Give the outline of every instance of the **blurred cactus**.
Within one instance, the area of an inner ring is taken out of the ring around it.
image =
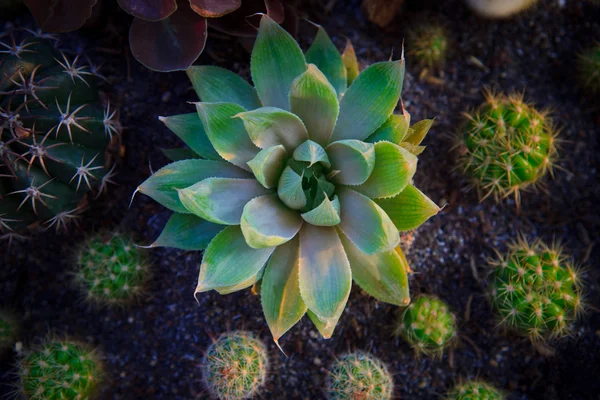
[[[0,355],[5,353],[12,349],[17,340],[20,333],[21,329],[20,323],[17,317],[11,311],[4,309],[0,309]]]
[[[486,91],[486,101],[474,113],[465,113],[466,121],[458,138],[459,161],[463,171],[473,176],[473,182],[484,199],[492,194],[496,200],[514,194],[518,207],[520,203],[520,192],[538,183],[548,171],[552,172],[553,164],[557,156],[556,141],[557,131],[548,115],[548,111],[539,111],[525,102],[521,94],[514,94],[507,96]]]
[[[85,208],[88,193],[101,194],[111,182],[115,170],[113,154],[118,145],[121,127],[117,117],[117,111],[109,106],[101,107],[97,83],[102,78],[94,65],[83,63],[80,56],[70,57],[55,48],[55,40],[51,35],[15,30],[8,35],[5,42],[0,42],[0,151],[0,237],[12,238],[25,228],[33,226],[63,229]]]
[[[484,381],[476,380],[470,381],[458,385],[450,391],[445,400],[504,400],[503,394],[495,388]]]
[[[593,46],[585,50],[579,55],[578,62],[578,69],[581,85],[582,88],[593,93],[600,93],[600,43],[595,43]],[[600,5],[600,0],[596,3]]]
[[[484,17],[491,18],[505,18],[519,13],[527,9],[535,4],[538,0],[466,0],[467,4],[478,14]]]
[[[202,363],[202,373],[206,388],[216,398],[224,400],[234,400],[251,398],[257,394],[260,388],[265,383],[268,366],[268,359],[267,352],[262,342],[249,332],[238,331],[221,335],[207,350]]]
[[[369,21],[374,23],[383,28],[390,24],[393,20],[406,0],[363,0],[362,7],[366,16]]]
[[[393,386],[393,380],[385,364],[378,359],[369,354],[359,351],[347,354],[336,360],[330,369],[328,378],[327,395],[328,400],[388,400],[392,398]]]
[[[550,338],[560,338],[569,334],[570,325],[583,310],[582,276],[557,245],[550,247],[538,239],[529,244],[523,237],[510,245],[507,255],[499,255],[497,260],[492,261],[492,270],[490,276],[490,298],[493,306],[500,315],[501,325],[511,328],[535,341]]]
[[[136,247],[130,237],[121,234],[105,232],[92,236],[83,243],[77,255],[77,262],[78,270],[76,276],[76,281],[83,291],[87,299],[100,304],[118,305],[123,304],[138,297],[143,293],[143,289],[149,278],[150,266],[143,249]]]
[[[456,336],[456,324],[454,315],[450,312],[446,303],[436,297],[427,295],[421,295],[412,302],[402,314],[396,333],[401,336],[414,348],[418,355],[423,354],[430,356],[441,356],[444,350],[449,347],[454,343]]]
[[[26,398],[41,400],[85,400],[91,398],[97,391],[102,375],[102,367],[97,353],[83,344],[67,340],[60,340],[49,339],[40,346],[27,353],[19,362],[18,371],[20,379],[20,389]]]
[[[441,69],[445,64],[448,47],[448,37],[446,29],[442,25],[434,23],[414,25],[411,30],[407,32],[407,43],[406,41],[407,54],[417,61],[421,67],[431,70],[436,69]]]

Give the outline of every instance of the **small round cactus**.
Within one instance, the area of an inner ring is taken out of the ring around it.
[[[330,400],[387,400],[392,398],[393,386],[393,380],[385,364],[378,359],[369,354],[359,351],[353,353],[345,354],[332,365],[329,372],[327,391],[327,398]]]
[[[483,381],[475,380],[474,381],[470,381],[458,385],[450,392],[446,398],[448,400],[503,400],[504,398],[503,394],[494,387]]]
[[[520,202],[520,192],[540,182],[540,180],[548,171],[552,171],[553,162],[557,156],[556,141],[557,133],[546,111],[539,112],[531,105],[523,101],[523,96],[518,94],[506,95],[497,95],[489,91],[485,93],[486,101],[473,113],[466,113],[466,122],[458,139],[459,161],[464,171],[472,176],[474,184],[485,198],[491,195],[497,200],[513,194],[518,206]]]
[[[580,83],[581,87],[594,93],[600,93],[600,42],[583,51],[579,56],[578,63],[578,70],[580,78]],[[600,0],[598,2],[600,5]]]
[[[492,262],[492,269],[490,277],[491,301],[493,306],[500,315],[502,325],[512,328],[521,334],[529,336],[533,341],[554,337],[558,338],[567,335],[569,331],[569,324],[583,311],[582,292],[582,276],[557,246],[549,247],[539,239],[530,244],[523,237],[510,246],[508,254]]]
[[[17,340],[18,336],[20,332],[20,324],[18,320],[15,315],[11,312],[2,308],[0,311],[0,355],[4,354],[12,348]]]
[[[210,346],[205,355],[202,364],[202,374],[206,387],[213,396],[219,399],[228,400],[246,399],[254,396],[265,383],[268,366],[268,359],[267,352],[262,342],[249,332],[237,331],[236,332],[223,334]]]
[[[117,233],[100,233],[91,237],[83,243],[77,255],[77,266],[76,281],[84,292],[87,299],[100,304],[124,304],[140,296],[149,277],[150,269],[144,250],[135,246],[130,237]]]
[[[446,303],[436,297],[427,295],[423,295],[418,297],[406,308],[401,317],[397,333],[405,339],[415,350],[419,354],[423,354],[431,356],[441,356],[444,350],[453,344],[456,337],[456,324],[454,315],[450,312]]]
[[[441,24],[422,24],[414,27],[407,35],[407,53],[415,59],[422,67],[430,69],[440,69],[445,63],[448,46],[448,38],[446,30]]]
[[[67,340],[48,340],[39,347],[32,350],[19,362],[20,389],[25,397],[38,400],[85,400],[93,396],[96,392],[102,376],[102,368],[98,355],[95,351],[80,343]]]

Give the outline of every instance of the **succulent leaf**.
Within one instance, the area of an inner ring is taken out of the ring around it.
[[[330,201],[328,197],[324,196],[323,202],[320,205],[308,212],[301,214],[302,219],[312,225],[319,226],[334,226],[340,223],[340,205],[339,200],[336,196]]]
[[[253,143],[258,147],[262,149],[278,145],[283,145],[286,150],[291,154],[299,145],[308,139],[308,133],[304,124],[300,118],[291,112],[273,107],[263,107],[254,110],[240,113],[234,117],[241,119],[248,135]]]
[[[339,172],[332,178],[332,182],[350,186],[363,184],[370,176],[375,166],[376,155],[374,145],[356,140],[342,140],[330,144],[326,149],[328,156],[331,161],[332,169]]]
[[[177,0],[157,0],[153,1],[135,0],[117,0],[121,8],[132,16],[148,21],[158,21],[166,18],[174,13],[177,9]]]
[[[307,199],[302,187],[302,176],[298,175],[289,165],[284,170],[279,180],[277,191],[279,198],[289,207],[293,209],[301,209],[307,205]]]
[[[257,180],[266,188],[271,188],[276,187],[277,184],[284,168],[287,157],[287,153],[283,145],[276,145],[262,150],[251,160],[247,163]]]
[[[188,114],[183,114],[166,117],[159,117],[159,120],[182,140],[193,151],[203,158],[211,160],[223,160],[213,147],[205,132],[202,122],[197,113],[190,113]]]
[[[174,213],[169,219],[163,230],[159,236],[149,247],[171,247],[183,250],[204,250],[215,236],[224,228],[222,225],[213,223],[191,214],[186,214]]]
[[[405,189],[397,195],[391,198],[376,199],[375,201],[386,213],[399,231],[407,231],[416,228],[440,211],[438,206],[418,189],[411,185],[407,185]]]
[[[400,144],[408,134],[409,130],[410,116],[406,111],[403,115],[399,115],[393,114],[372,134],[364,142],[373,143],[381,141],[388,141],[395,144]]]
[[[347,72],[341,55],[324,29],[319,26],[317,34],[314,41],[307,51],[305,55],[307,62],[313,64],[324,74],[335,90],[339,98],[346,91],[347,85]]]
[[[191,8],[197,13],[202,16],[206,18],[217,18],[226,15],[235,11],[241,6],[242,2],[241,0],[189,0]]]
[[[357,58],[351,40],[347,39],[345,48],[342,54],[342,60],[346,69],[347,81],[347,86],[350,86],[353,82],[358,76],[360,72]]]
[[[293,155],[294,160],[298,161],[309,162],[309,167],[313,165],[318,162],[327,168],[332,167],[327,154],[324,148],[317,143],[311,140],[308,140],[304,142],[294,150]]]
[[[418,122],[414,124],[406,137],[402,139],[402,142],[407,142],[417,146],[421,143],[429,131],[434,121],[433,119],[426,119]]]

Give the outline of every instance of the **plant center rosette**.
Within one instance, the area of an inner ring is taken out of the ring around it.
[[[196,293],[215,290],[224,295],[259,283],[264,313],[276,341],[307,313],[323,336],[330,337],[345,307],[353,280],[368,293],[387,304],[406,305],[410,302],[406,272],[406,260],[399,247],[399,231],[414,229],[440,210],[436,205],[411,184],[417,165],[417,156],[424,148],[420,144],[433,122],[426,119],[410,127],[410,115],[403,110],[401,115],[392,114],[400,99],[404,70],[404,60],[376,63],[358,74],[358,65],[350,43],[341,55],[323,29],[319,28],[315,41],[305,55],[291,36],[267,16],[263,16],[251,60],[251,72],[255,88],[234,73],[212,66],[191,67],[187,72],[202,102],[196,103],[197,113],[165,117],[160,119],[190,147],[164,151],[174,162],[159,170],[137,189],[175,212],[153,246],[167,246],[190,250],[204,250]]]

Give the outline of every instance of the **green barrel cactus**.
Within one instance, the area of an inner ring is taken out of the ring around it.
[[[579,272],[557,246],[549,247],[539,239],[529,243],[523,238],[511,245],[507,254],[493,261],[491,273],[489,278],[491,303],[500,316],[501,324],[529,337],[532,341],[563,337],[569,333],[569,326],[583,310],[583,295],[582,278]]]
[[[353,353],[345,354],[333,363],[329,370],[329,374],[327,382],[327,400],[388,400],[392,398],[393,388],[393,379],[387,368],[383,362],[369,354],[359,351]]]
[[[445,64],[449,42],[447,31],[441,24],[433,23],[414,25],[407,35],[406,42],[407,54],[412,57],[418,62],[420,66],[429,70],[441,69]]]
[[[101,77],[93,65],[83,62],[81,56],[72,57],[56,49],[52,35],[30,32],[13,31],[0,45],[0,236],[12,238],[30,226],[63,229],[84,210],[88,193],[101,194],[115,174],[114,153],[118,147],[120,127],[116,109],[101,104],[97,84]]]
[[[593,45],[593,46],[583,51],[578,58],[578,70],[580,78],[580,84],[582,88],[593,93],[600,93],[600,42]],[[600,4],[599,0],[598,4]]]
[[[123,305],[139,297],[142,293],[143,289],[149,278],[150,270],[150,265],[143,249],[136,247],[130,237],[119,233],[103,232],[90,237],[82,244],[77,254],[77,266],[76,281],[85,295],[86,299],[99,304],[118,305]]]
[[[268,355],[263,343],[249,332],[238,331],[221,335],[208,349],[202,362],[202,374],[205,385],[209,392],[215,397],[222,400],[233,400],[253,398],[265,383],[268,366]]]
[[[80,343],[67,340],[58,340],[50,339],[24,356],[20,361],[18,367],[18,372],[20,380],[19,386],[22,393],[26,398],[44,400],[82,400],[89,399],[96,394],[98,388],[102,378],[102,366],[97,352]]]
[[[448,393],[446,400],[504,400],[503,394],[494,387],[484,381],[478,380],[463,383],[456,386]]]
[[[21,326],[19,321],[17,317],[11,311],[4,309],[0,309],[0,356],[6,353],[12,349],[16,342],[19,336],[21,330]]]
[[[531,105],[524,102],[522,95],[514,94],[507,96],[486,92],[486,101],[474,113],[465,113],[465,121],[458,139],[459,159],[460,167],[473,178],[473,184],[482,195],[482,200],[492,194],[497,201],[513,194],[518,207],[520,203],[520,192],[539,183],[541,178],[550,171],[557,156],[556,141],[557,132],[552,123],[547,111],[538,111]]]
[[[195,103],[198,112],[161,118],[201,159],[183,160],[164,166],[136,189],[175,212],[154,245],[200,250],[205,248],[196,293],[215,290],[223,294],[247,288],[260,281],[264,314],[276,341],[307,313],[324,337],[330,337],[345,307],[353,279],[368,293],[385,302],[404,305],[409,303],[406,269],[399,252],[399,231],[414,229],[439,211],[438,207],[411,183],[417,164],[417,156],[424,148],[420,144],[433,121],[422,121],[409,128],[408,114],[391,114],[400,100],[405,60],[377,63],[366,69],[349,84],[347,75],[358,66],[343,63],[354,58],[342,57],[323,29],[319,30],[315,41],[305,55],[292,37],[268,16],[263,16],[251,59],[251,71],[255,89],[238,76],[224,69],[208,66],[192,67],[187,72],[202,102]]]
[[[436,297],[427,295],[422,295],[415,299],[406,309],[401,316],[396,333],[404,338],[415,350],[417,355],[424,354],[430,356],[441,356],[444,350],[454,344],[457,335],[455,317],[450,311],[446,303]]]

